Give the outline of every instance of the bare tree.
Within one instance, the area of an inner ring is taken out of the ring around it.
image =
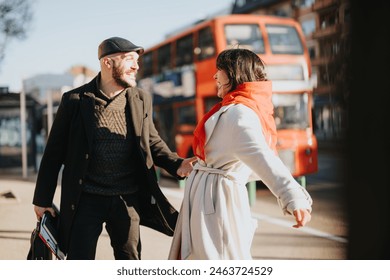
[[[27,36],[27,32],[33,17],[32,11],[31,7],[34,1],[30,0],[0,0],[0,67],[5,54],[6,47],[11,39],[25,39]]]

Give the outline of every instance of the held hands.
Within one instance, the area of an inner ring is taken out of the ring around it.
[[[177,171],[177,175],[181,177],[185,177],[189,176],[190,173],[193,169],[193,163],[197,161],[197,157],[190,157],[192,158],[188,158],[184,159]]]
[[[311,215],[310,212],[306,209],[298,209],[293,212],[294,218],[295,216],[296,224],[292,227],[299,228],[305,226],[307,222],[308,223],[311,219]]]

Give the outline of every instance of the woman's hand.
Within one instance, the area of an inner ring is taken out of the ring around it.
[[[294,218],[295,216],[296,224],[292,227],[299,228],[305,226],[311,219],[311,213],[306,209],[298,209],[293,212]]]

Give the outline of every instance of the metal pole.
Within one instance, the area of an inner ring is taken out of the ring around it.
[[[22,157],[22,176],[25,180],[27,177],[27,147],[26,126],[26,98],[25,93],[23,88],[20,94],[20,112],[21,132],[21,137]]]
[[[250,206],[254,206],[256,201],[256,181],[252,181],[247,183],[247,188],[249,199]]]

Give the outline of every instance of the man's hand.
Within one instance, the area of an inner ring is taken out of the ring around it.
[[[305,226],[307,222],[308,223],[311,219],[311,215],[310,212],[306,209],[296,209],[293,214],[295,218],[296,222],[296,224],[292,226],[298,228]]]
[[[42,207],[34,205],[34,211],[38,220],[40,220],[45,212],[48,211],[49,211],[52,216],[54,217],[56,216],[55,211],[52,207]]]
[[[177,175],[181,177],[185,177],[189,176],[190,173],[193,169],[193,163],[197,161],[197,157],[190,157],[192,158],[188,158],[184,159],[177,171]]]

